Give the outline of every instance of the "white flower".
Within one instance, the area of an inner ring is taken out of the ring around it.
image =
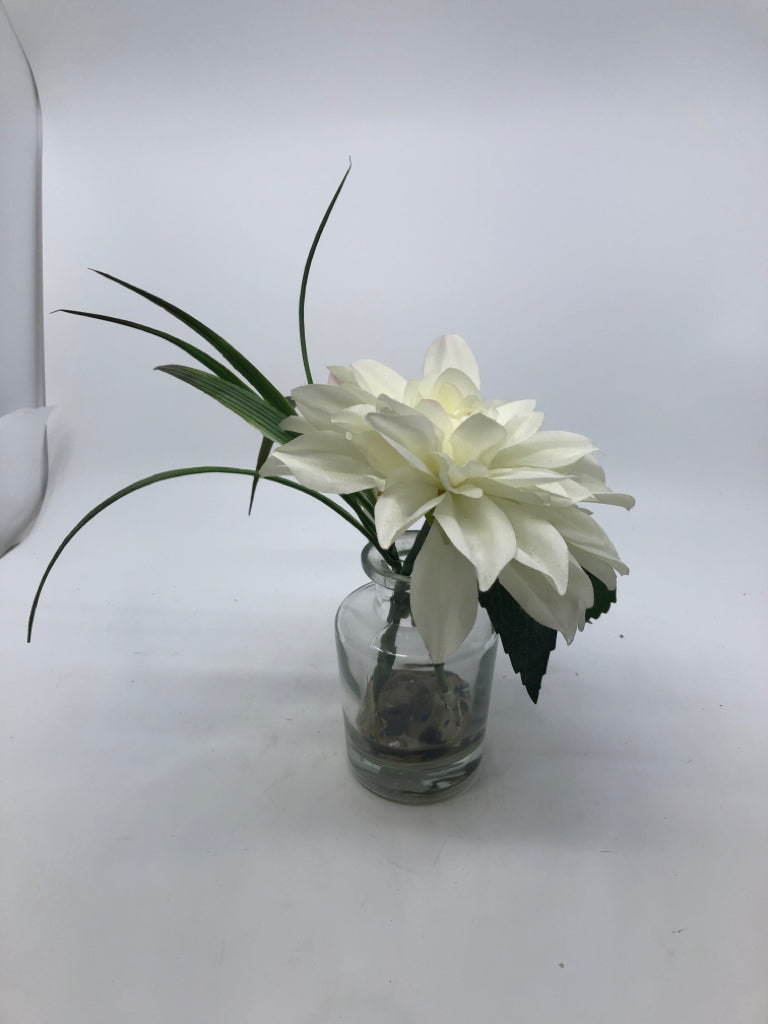
[[[300,415],[289,417],[282,426],[301,435],[276,449],[263,468],[263,476],[291,473],[302,485],[327,493],[348,493],[370,488],[376,489],[375,524],[379,543],[385,548],[425,515],[433,524],[413,569],[411,602],[414,619],[435,662],[443,662],[470,632],[477,613],[477,589],[487,590],[497,579],[532,618],[561,632],[570,644],[593,601],[593,588],[585,570],[615,590],[617,573],[628,573],[610,540],[579,502],[604,502],[631,508],[635,499],[609,490],[589,439],[574,433],[541,430],[543,417],[532,400],[507,402],[482,400],[476,359],[466,342],[456,334],[435,340],[425,355],[423,378],[410,381],[375,360],[361,360],[348,367],[332,367],[329,385],[306,385],[291,392]]]

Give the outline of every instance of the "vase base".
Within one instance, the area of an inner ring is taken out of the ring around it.
[[[470,749],[463,750],[459,756],[454,753],[416,763],[412,760],[401,764],[394,758],[376,756],[362,749],[347,732],[347,750],[349,763],[354,776],[362,785],[377,795],[395,802],[411,804],[423,804],[436,802],[447,799],[467,789],[475,779],[482,755],[482,742],[476,744]]]

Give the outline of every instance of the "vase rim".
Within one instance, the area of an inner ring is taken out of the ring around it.
[[[404,584],[410,587],[411,577],[397,572],[389,566],[379,551],[372,543],[368,543],[363,549],[361,556],[362,566],[367,576],[376,584],[392,589],[398,584]],[[396,540],[394,545],[399,555],[407,555],[411,549],[419,532],[418,530],[408,530]]]

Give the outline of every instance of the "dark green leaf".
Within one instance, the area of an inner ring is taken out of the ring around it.
[[[290,415],[293,411],[291,405],[282,393],[243,355],[214,331],[198,320],[174,305],[142,289],[105,272],[95,270],[98,274],[132,291],[158,306],[183,323],[204,339],[229,362],[232,367],[245,378],[259,394],[276,408],[285,410],[284,415]]]
[[[493,626],[500,638],[504,649],[510,658],[513,669],[518,673],[532,701],[537,702],[542,680],[546,672],[550,653],[555,648],[557,635],[556,631],[537,622],[523,610],[502,585],[497,580],[489,590],[479,593],[480,604],[487,610]]]
[[[252,510],[256,489],[259,479],[259,472],[269,455],[274,443],[271,438],[264,436],[257,456],[256,471],[254,474],[249,503],[248,514],[250,515]]]
[[[585,620],[588,622],[597,619],[600,615],[608,612],[612,604],[616,604],[616,590],[611,591],[604,583],[587,571],[587,573],[593,586],[594,596],[594,601],[592,606],[586,613]]]
[[[166,332],[135,322],[110,316],[68,309],[61,309],[54,312],[63,312],[73,315],[95,319],[127,326],[161,338],[170,342],[197,360],[220,378],[229,382],[241,385],[242,381],[224,365],[206,353],[195,346]]]
[[[31,642],[31,636],[38,604],[45,584],[55,564],[69,543],[85,525],[101,512],[124,497],[136,491],[162,481],[184,476],[214,473],[254,476],[253,470],[235,467],[203,466],[170,470],[151,475],[123,488],[100,503],[87,513],[66,536],[53,555],[46,568],[34,596],[28,621],[27,642]],[[375,535],[371,536],[352,516],[330,499],[295,482],[276,477],[267,479],[307,494],[334,511],[362,533],[367,540],[375,543]]]
[[[206,466],[177,469],[161,472],[142,479],[118,491],[100,503],[87,513],[67,535],[57,549],[47,566],[36,591],[32,604],[28,622],[27,642],[31,642],[31,635],[36,611],[44,585],[54,565],[67,546],[80,530],[98,514],[122,498],[138,490],[164,480],[190,475],[210,473],[223,473],[253,475],[251,470],[229,467],[212,467]]]
[[[274,441],[281,444],[290,439],[293,435],[283,430],[280,425],[284,417],[281,411],[278,411],[243,384],[234,384],[195,368],[175,365],[164,365],[155,368],[177,378],[204,392],[244,419]]]
[[[308,359],[305,329],[305,309],[306,293],[309,274],[314,255],[323,232],[334,206],[351,169],[351,158],[349,165],[327,209],[313,240],[305,265],[301,284],[299,302],[299,329],[302,358],[308,384],[313,382]]]

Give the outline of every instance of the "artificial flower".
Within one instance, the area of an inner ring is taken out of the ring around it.
[[[275,449],[260,473],[266,477],[290,474],[305,487],[334,495],[375,489],[374,522],[379,545],[387,549],[411,526],[425,516],[431,528],[412,570],[412,614],[434,662],[443,662],[466,638],[477,615],[478,591],[487,591],[497,580],[533,619],[560,632],[570,644],[594,601],[590,574],[615,591],[617,575],[629,572],[606,535],[580,502],[609,503],[631,508],[635,499],[608,489],[591,440],[574,433],[541,430],[543,417],[532,400],[506,402],[481,398],[478,364],[467,342],[453,333],[437,339],[426,352],[422,379],[410,380],[375,360],[361,360],[348,367],[331,366],[329,384],[306,384],[291,391],[298,413],[283,420],[282,429],[299,435]]]
[[[103,314],[67,309],[74,315],[123,325],[169,341],[204,368],[170,364],[156,368],[207,394],[263,434],[256,467],[196,466],[163,471],[124,487],[88,512],[64,538],[45,569],[32,602],[27,633],[29,640],[41,592],[53,567],[70,542],[92,518],[134,491],[180,476],[214,473],[241,474],[252,478],[251,503],[258,480],[265,477],[306,494],[333,510],[365,537],[394,571],[411,577],[410,611],[437,669],[461,645],[483,607],[531,698],[536,701],[558,630],[570,644],[577,630],[609,609],[616,597],[616,575],[628,572],[611,542],[582,504],[592,502],[633,507],[634,498],[610,491],[595,455],[595,446],[580,434],[542,430],[543,417],[532,400],[483,400],[477,362],[467,343],[455,333],[438,339],[427,349],[422,378],[410,380],[376,360],[362,359],[347,367],[333,366],[327,384],[314,384],[307,351],[304,311],[309,270],[322,233],[349,172],[348,168],[328,207],[308,253],[299,296],[299,338],[307,385],[295,389],[290,399],[241,352],[195,317],[154,294],[104,272],[98,273],[159,307],[201,338],[207,350],[152,326]],[[423,518],[423,525],[404,561],[394,542]],[[395,638],[390,637],[378,668],[386,669],[395,652]],[[342,494],[343,505],[327,495]]]

